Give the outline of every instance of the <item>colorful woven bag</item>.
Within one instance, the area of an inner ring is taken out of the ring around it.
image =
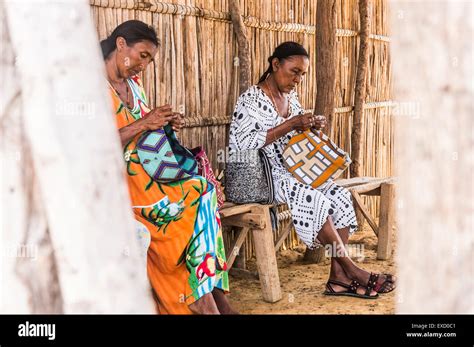
[[[202,147],[200,146],[189,150],[194,156],[197,162],[198,166],[198,175],[203,176],[208,182],[212,183],[216,190],[218,210],[222,207],[224,203],[224,196],[220,188],[219,183],[215,176],[206,153]]]
[[[197,163],[192,153],[186,148],[180,144],[176,137],[174,132],[170,126],[165,126],[164,129],[159,129],[152,131],[148,131],[141,136],[137,143],[137,153],[142,166],[149,176],[159,183],[167,183],[181,180],[195,176],[198,172],[198,168]]]
[[[289,142],[283,153],[284,163],[289,172],[302,183],[310,185],[315,188],[323,184],[328,180],[337,178],[350,164],[351,160],[348,154],[339,148],[330,140],[328,136],[319,131],[316,133],[311,130],[307,130],[293,136]]]

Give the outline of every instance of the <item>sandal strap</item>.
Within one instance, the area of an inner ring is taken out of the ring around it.
[[[328,282],[326,284],[326,288],[330,290],[330,292],[336,292],[332,287],[332,285],[337,285],[347,289],[351,288],[350,287],[350,285],[344,283],[336,280],[328,280]]]
[[[379,276],[379,274],[373,273],[371,273],[369,277],[369,279],[366,286],[366,291],[365,295],[370,296],[370,293],[377,287],[377,283]]]
[[[387,293],[393,290],[394,289],[393,284],[393,282],[386,281],[380,286],[379,291],[381,293]],[[390,290],[387,290],[388,289]]]
[[[383,273],[382,275],[386,276],[386,278],[384,282],[380,284],[378,282],[374,289],[378,292],[385,293],[390,291],[393,290],[393,287],[394,282],[393,277],[391,274]],[[386,290],[388,286],[391,286],[392,288],[388,291],[386,291]]]
[[[361,285],[358,281],[354,280],[352,280],[348,288],[348,291],[351,293],[357,294],[357,290]]]

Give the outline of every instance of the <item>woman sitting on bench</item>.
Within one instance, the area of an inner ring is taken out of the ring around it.
[[[215,190],[203,177],[195,176],[188,179],[166,184],[154,181],[143,168],[137,155],[137,143],[143,133],[167,127],[167,132],[178,131],[183,125],[181,115],[175,112],[167,105],[150,110],[141,82],[137,74],[143,71],[153,59],[158,49],[159,44],[154,28],[134,19],[120,24],[107,39],[101,42],[114,112],[118,126],[128,173],[127,178],[134,215],[138,225],[151,239],[147,254],[147,272],[154,294],[158,312],[172,314],[208,313],[215,314],[233,312],[224,294],[229,288],[225,256]]]
[[[325,126],[325,120],[316,118],[311,114],[305,114],[298,100],[295,89],[307,72],[309,65],[309,56],[304,47],[294,42],[285,42],[277,47],[269,60],[269,67],[261,77],[257,85],[252,86],[240,96],[237,102],[230,129],[230,139],[229,146],[231,152],[263,148],[271,163],[275,194],[275,200],[279,203],[286,203],[290,208],[296,233],[311,250],[319,244],[326,245],[336,245],[337,256],[332,257],[330,274],[325,293],[329,295],[345,295],[366,298],[377,298],[379,293],[387,293],[395,289],[395,279],[392,275],[370,273],[358,267],[347,254],[345,249],[349,236],[357,230],[357,223],[350,192],[331,181],[327,182],[315,189],[296,180],[284,166],[282,154],[289,140],[296,131],[303,131],[311,128],[320,129]]]

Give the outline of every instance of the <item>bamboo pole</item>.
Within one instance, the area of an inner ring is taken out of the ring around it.
[[[330,129],[334,112],[334,106],[335,96],[334,98],[336,65],[335,60],[335,43],[336,13],[335,0],[319,1],[317,8],[317,19],[318,29],[316,32],[316,51],[315,64],[317,68],[316,80],[317,86],[316,102],[314,114],[323,115],[327,116],[328,125],[328,129]],[[325,259],[325,250],[322,246],[313,250],[307,249],[304,256],[305,261],[319,263]]]
[[[233,29],[235,33],[237,39],[239,52],[238,59],[238,65],[240,69],[239,80],[239,94],[243,93],[250,85],[251,78],[250,65],[250,46],[245,25],[244,25],[241,14],[239,5],[237,0],[229,0],[229,8],[232,20],[233,25]]]
[[[370,0],[359,0],[360,32],[360,39],[359,56],[357,64],[357,73],[355,89],[355,97],[353,119],[353,124],[351,138],[351,143],[352,151],[351,156],[352,162],[350,169],[351,177],[359,177],[361,174],[361,165],[362,159],[361,142],[362,140],[361,133],[363,125],[363,121],[364,105],[366,93],[366,81],[369,53],[369,48],[368,44],[369,38],[370,12],[369,14]]]
[[[317,67],[316,80],[317,89],[316,98],[316,104],[313,113],[327,116],[328,126],[329,130],[331,127],[331,122],[334,112],[334,106],[335,96],[334,98],[336,65],[335,45],[336,13],[335,0],[320,1],[317,7],[317,18],[318,28],[316,35],[315,48],[316,46],[315,63]]]

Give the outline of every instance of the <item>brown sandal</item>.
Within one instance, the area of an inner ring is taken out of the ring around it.
[[[326,291],[322,294],[332,296],[348,296],[361,298],[366,299],[375,299],[379,297],[378,293],[375,295],[370,295],[373,288],[369,283],[364,294],[357,293],[357,289],[360,287],[364,287],[357,281],[353,279],[349,285],[338,281],[333,280],[329,280],[326,285]],[[333,289],[332,285],[337,285],[347,289],[347,291],[337,292]]]

